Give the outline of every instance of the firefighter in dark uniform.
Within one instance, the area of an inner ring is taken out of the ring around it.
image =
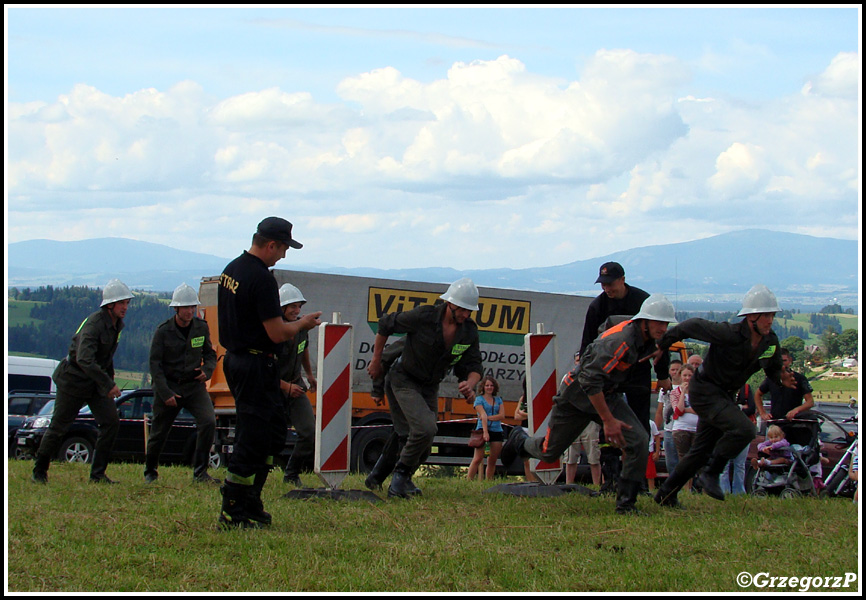
[[[306,461],[312,457],[315,449],[315,417],[307,393],[308,388],[301,374],[302,366],[309,383],[309,391],[316,392],[317,382],[313,375],[309,352],[308,331],[301,331],[290,341],[283,343],[278,356],[280,372],[280,384],[287,418],[297,434],[297,439],[291,455],[287,462],[284,474],[284,482],[301,487],[300,473]],[[299,318],[301,307],[307,302],[298,288],[286,282],[279,290],[280,300],[284,319],[289,322],[294,322]]]
[[[591,420],[602,425],[606,441],[623,450],[623,466],[617,486],[616,512],[623,514],[636,512],[635,504],[645,475],[648,456],[649,435],[640,420],[623,398],[618,386],[628,379],[632,370],[657,350],[656,342],[663,336],[675,314],[673,305],[661,293],[649,296],[633,319],[623,321],[603,333],[580,354],[580,363],[564,378],[556,396],[547,431],[531,439],[521,427],[514,428],[503,448],[502,456],[503,464],[510,464],[518,454],[523,458],[532,457],[549,462],[557,460],[579,436]]]
[[[670,330],[659,342],[660,351],[666,351],[676,341],[688,338],[704,341],[710,344],[705,360],[698,368],[689,385],[690,404],[699,417],[696,436],[689,452],[680,458],[674,471],[659,488],[654,500],[663,506],[678,507],[677,494],[684,484],[706,466],[699,479],[703,491],[716,500],[725,500],[718,478],[728,461],[735,458],[756,436],[756,427],[736,403],[737,392],[754,373],[763,368],[768,378],[788,387],[794,385],[792,374],[783,370],[778,338],[771,328],[775,314],[781,310],[773,293],[765,285],[756,285],[745,295],[739,316],[745,318],[737,323],[717,323],[698,318],[688,319]]]
[[[67,357],[60,362],[53,374],[57,389],[54,412],[48,429],[41,442],[35,458],[31,481],[46,484],[50,461],[56,455],[64,435],[84,405],[88,405],[98,425],[98,433],[89,480],[95,483],[114,483],[105,473],[119,428],[119,418],[115,401],[122,393],[114,381],[113,359],[130,301],[133,295],[126,285],[115,279],[105,286],[100,310],[87,317],[73,336]]]
[[[438,385],[452,367],[459,381],[458,390],[469,400],[474,400],[474,388],[482,376],[482,365],[477,326],[470,316],[472,311],[478,310],[478,290],[471,280],[464,278],[453,283],[441,297],[445,301],[437,305],[423,305],[406,312],[385,315],[380,319],[368,372],[374,380],[382,376],[382,354],[389,336],[395,333],[407,333],[402,354],[389,371],[388,376],[395,403],[390,407],[396,434],[407,438],[397,462],[388,492],[389,497],[407,498],[421,493],[411,480],[412,475],[430,451],[437,428],[438,402]]]
[[[277,355],[280,343],[293,339],[300,331],[309,330],[320,324],[320,312],[307,315],[292,323],[283,320],[277,283],[269,269],[284,257],[288,248],[302,248],[301,244],[292,238],[292,224],[278,217],[268,217],[258,224],[250,249],[227,265],[220,277],[218,293],[219,336],[221,345],[226,348],[224,367],[227,382],[236,404],[237,419],[233,452],[229,460],[226,481],[221,488],[222,506],[219,520],[222,527],[258,527],[271,524],[271,515],[264,510],[261,493],[273,461],[273,455],[283,447],[285,435],[285,413],[282,403]],[[274,435],[274,424],[282,422],[283,435]]]
[[[216,424],[213,403],[204,383],[211,377],[216,366],[216,353],[210,341],[208,323],[195,315],[199,300],[195,290],[184,283],[175,289],[169,307],[175,308],[175,315],[160,325],[154,333],[150,351],[150,369],[155,397],[152,425],[146,447],[144,478],[148,484],[158,480],[158,461],[172,426],[181,409],[185,409],[194,416],[197,431],[195,448],[193,454],[193,480],[202,483],[221,483],[208,474],[210,451],[213,443]]]
[[[603,292],[592,301],[586,312],[580,351],[581,356],[588,345],[593,342],[600,333],[600,329],[610,316],[623,316],[630,317],[638,312],[649,295],[645,290],[625,284],[625,275],[623,267],[618,262],[609,262],[601,265],[596,283],[601,284]],[[639,364],[630,370],[627,378],[619,387],[636,416],[640,419],[643,427],[649,432],[649,427],[652,386],[651,367],[649,361]],[[655,362],[655,367],[661,389],[670,390],[671,386],[667,372],[670,358],[666,355]]]
[[[384,481],[393,471],[406,440],[406,436],[401,437],[392,429],[391,433],[385,443],[378,459],[365,480],[365,486],[371,490],[382,490],[382,485]],[[404,347],[404,337],[384,347],[381,361],[383,376],[373,380],[370,394],[373,401],[378,405],[386,401],[389,408],[397,403],[390,387],[390,379],[388,375],[391,367],[401,355]]]

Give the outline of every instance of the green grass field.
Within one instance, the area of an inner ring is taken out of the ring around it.
[[[220,498],[217,487],[192,483],[189,467],[161,467],[158,484],[143,484],[141,465],[112,464],[107,472],[121,483],[109,487],[87,484],[87,465],[52,465],[47,487],[29,482],[30,462],[8,462],[8,591],[13,592],[283,593],[296,592],[460,592],[501,593],[526,592],[742,592],[791,591],[796,589],[737,584],[741,573],[791,577],[838,577],[841,585],[847,573],[858,573],[858,508],[848,499],[794,499],[731,497],[723,503],[702,496],[683,495],[684,510],[661,509],[645,496],[638,501],[645,516],[617,516],[612,496],[590,497],[574,493],[554,498],[526,497],[486,493],[491,483],[469,482],[461,477],[415,477],[424,494],[421,498],[378,502],[287,499],[281,477],[271,476],[263,497],[275,521],[268,530],[219,532],[216,527]],[[363,477],[354,474],[343,483],[342,489],[363,489]],[[809,587],[809,591],[857,592],[859,579],[845,588],[830,589]],[[308,485],[322,486],[313,474],[303,476]]]
[[[42,320],[30,318],[30,312],[33,307],[44,303],[40,302],[8,300],[8,320],[7,327],[13,327],[21,325],[28,325],[32,323],[40,323]]]

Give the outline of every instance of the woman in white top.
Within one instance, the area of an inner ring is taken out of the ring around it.
[[[682,367],[680,375],[681,383],[679,388],[671,392],[671,402],[674,408],[673,437],[675,448],[679,458],[687,454],[695,439],[698,420],[698,416],[692,408],[688,400],[688,389],[690,380],[694,374],[694,368],[689,363]],[[687,490],[691,488],[691,481],[684,486]]]

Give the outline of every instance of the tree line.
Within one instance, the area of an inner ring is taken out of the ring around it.
[[[9,289],[9,299],[16,300],[40,302],[31,309],[30,317],[39,321],[8,328],[8,351],[33,354],[59,360],[67,355],[72,337],[84,319],[99,308],[102,298],[102,290],[81,286],[71,286],[63,287],[44,286],[34,289]],[[130,304],[114,360],[115,368],[140,372],[148,372],[151,340],[156,327],[173,314],[167,303],[172,293],[136,292]]]

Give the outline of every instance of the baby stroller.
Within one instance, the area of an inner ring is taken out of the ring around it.
[[[786,464],[759,466],[755,475],[751,493],[757,496],[777,495],[783,498],[793,498],[805,495],[817,496],[816,485],[810,468],[820,462],[819,436],[820,424],[816,419],[802,418],[790,420],[769,421],[769,424],[777,425],[782,428],[789,443],[790,459]]]

